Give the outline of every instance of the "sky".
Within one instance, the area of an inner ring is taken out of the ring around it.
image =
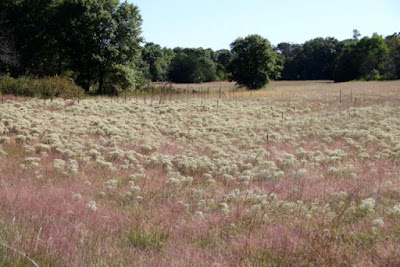
[[[146,42],[153,42],[165,47],[195,47],[212,48],[213,50],[228,49],[230,44],[239,37],[245,37],[250,34],[258,34],[266,38],[274,45],[282,42],[299,43],[318,37],[334,37],[340,40],[352,38],[353,29],[357,29],[363,36],[370,36],[375,32],[383,36],[391,35],[395,32],[400,32],[400,0],[394,0],[242,0],[127,0],[138,6],[143,20],[142,35]]]

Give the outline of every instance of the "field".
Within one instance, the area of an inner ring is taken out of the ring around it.
[[[177,94],[110,98],[89,98],[78,101],[61,99],[47,100],[5,97],[0,107],[0,266],[37,264],[41,266],[210,266],[292,266],[305,265],[400,266],[400,81],[334,83],[319,81],[315,82],[274,82],[261,91],[231,91],[232,84],[204,84]]]

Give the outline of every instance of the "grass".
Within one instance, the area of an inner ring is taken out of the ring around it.
[[[273,82],[262,90],[250,92],[235,88],[231,83],[217,83],[197,85],[172,85],[175,93],[136,94],[112,98],[104,97],[89,97],[78,102],[56,98],[52,101],[6,96],[0,107],[0,222],[1,242],[31,258],[41,266],[91,265],[184,266],[290,266],[359,265],[399,266],[400,262],[399,224],[400,214],[400,108],[400,81],[332,83],[327,81],[305,81],[301,82]],[[30,265],[28,258],[3,246],[0,250],[0,265]]]
[[[163,231],[156,229],[149,231],[143,230],[139,228],[135,227],[131,229],[127,235],[128,241],[128,243],[132,246],[136,248],[145,249],[149,249],[160,250],[164,247],[166,242],[167,242],[169,235],[168,231]]]

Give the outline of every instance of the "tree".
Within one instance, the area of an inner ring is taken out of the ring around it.
[[[5,0],[0,3],[0,75],[6,73],[12,73],[16,72],[20,64],[19,55],[16,49],[14,37],[14,27],[9,23],[10,17],[10,13],[13,1],[11,0]]]
[[[353,32],[353,38],[354,40],[358,40],[361,35],[361,33],[356,29],[354,29]]]
[[[279,78],[280,68],[277,64],[277,53],[272,48],[268,40],[258,35],[249,35],[249,37],[236,39],[231,45],[231,51],[233,55],[233,58],[228,68],[232,75],[232,79],[237,82],[238,85],[245,86],[250,89],[259,89],[266,85],[271,79]]]
[[[400,77],[400,33],[393,33],[395,34],[385,37],[385,41],[389,49],[389,53],[387,57],[384,62],[384,66],[385,70],[384,72],[387,79],[399,79]]]
[[[384,73],[384,66],[383,64],[389,52],[389,49],[383,38],[377,34],[373,34],[371,38],[366,37],[362,38],[358,44],[357,43],[356,49],[361,59],[360,66],[360,73],[361,77],[367,80],[371,80],[380,79]]]
[[[187,48],[184,49],[180,48],[174,48],[176,55],[172,61],[170,66],[169,73],[169,77],[170,81],[178,83],[197,83],[214,81],[217,79],[216,72],[216,63],[212,60],[213,56],[213,51],[209,49],[205,50],[201,48],[197,48],[193,49]]]
[[[365,37],[360,40],[350,40],[344,41],[344,48],[336,61],[334,73],[334,81],[339,82],[348,81],[358,79],[372,80],[383,79],[385,70],[384,63],[387,58],[389,51],[389,49],[383,38],[377,34],[373,34],[372,38]]]
[[[302,45],[296,44],[292,44],[283,42],[278,45],[275,50],[279,53],[279,58],[278,63],[282,66],[282,70],[280,78],[282,80],[297,80],[304,79],[304,73],[303,66],[301,61],[301,57],[303,50]]]
[[[122,72],[125,73],[135,73],[135,63],[140,54],[140,43],[142,40],[140,36],[142,20],[137,7],[126,2],[119,4],[119,0],[100,0],[96,1],[74,0],[64,0],[66,10],[71,6],[78,5],[72,10],[78,10],[81,15],[73,17],[73,20],[69,21],[72,30],[67,41],[68,43],[68,54],[71,55],[71,62],[73,67],[78,73],[77,81],[88,91],[92,84],[96,83],[98,87],[98,93],[102,94],[107,93],[113,93],[114,88],[106,85],[107,76],[112,75],[116,65],[122,65],[126,67],[133,68],[132,72]]]
[[[334,71],[333,74],[333,78],[335,82],[342,82],[349,81],[359,78],[359,63],[356,62],[355,53],[354,51],[358,41],[356,40],[347,40],[342,42],[343,44],[343,48],[341,52],[337,57],[335,61]]]
[[[217,70],[216,73],[218,77],[219,80],[226,80],[228,76],[228,65],[229,65],[232,58],[232,55],[230,51],[226,49],[224,49],[216,51],[217,58],[216,56],[216,62],[215,62],[217,66],[216,65]]]
[[[304,75],[303,79],[308,80],[331,80],[333,77],[334,63],[336,56],[341,52],[341,46],[339,41],[334,38],[329,37],[327,38],[316,38],[311,40],[304,43],[301,55],[301,64],[303,68]]]
[[[142,59],[146,63],[148,67],[149,77],[152,81],[166,81],[168,77],[168,70],[170,66],[172,60],[174,56],[174,52],[172,50],[165,48],[161,48],[161,46],[150,42],[151,43],[146,43],[142,51]]]
[[[7,0],[6,9],[0,9],[0,29],[1,37],[6,36],[7,40],[7,48],[14,44],[20,59],[21,70],[20,74],[43,76],[61,75],[67,73],[88,91],[93,85],[97,85],[98,93],[112,93],[114,86],[107,85],[106,80],[115,80],[115,77],[121,77],[121,73],[137,73],[135,64],[140,53],[141,31],[141,18],[137,7],[126,2],[120,4],[119,0]],[[12,29],[12,37],[10,31],[3,31],[5,25]],[[124,66],[124,70],[131,67],[133,71],[121,71],[120,66]],[[117,69],[119,74],[113,75]],[[6,19],[2,19],[5,13]]]
[[[54,25],[55,11],[59,1],[53,0],[32,0],[16,1],[8,0],[8,5],[7,9],[8,20],[7,25],[13,29],[13,35],[9,39],[14,41],[16,50],[20,56],[21,74],[27,73],[39,76],[52,75],[56,74],[56,46],[56,42],[53,29]]]

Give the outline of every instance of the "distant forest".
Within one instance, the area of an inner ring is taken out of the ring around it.
[[[377,34],[359,39],[360,34],[355,29],[353,39],[339,41],[334,38],[316,38],[308,41],[303,44],[295,44],[282,42],[273,48],[279,56],[277,64],[281,66],[280,80],[333,80],[340,82],[360,79],[367,80],[400,79],[400,32],[384,38]],[[153,81],[167,81],[191,83],[229,79],[228,67],[233,57],[231,50],[222,50],[214,51],[210,49],[195,48],[197,49],[181,48],[167,49],[153,43],[146,43],[142,50],[142,59],[145,65],[146,76]]]
[[[197,83],[232,79],[229,66],[235,56],[231,49],[217,50],[198,48],[166,48],[154,43],[144,41],[141,35],[142,20],[137,6],[116,0],[3,0],[0,4],[0,75],[7,75],[13,77],[44,77],[61,76],[71,78],[86,91],[93,90],[101,94],[111,93],[115,90],[134,90],[149,82]],[[284,80],[332,80],[339,82],[354,80],[380,80],[400,78],[400,32],[384,37],[378,34],[367,37],[360,38],[361,34],[355,29],[351,39],[340,41],[334,38],[316,38],[308,41],[303,44],[281,43],[273,47],[280,73],[274,78]]]

